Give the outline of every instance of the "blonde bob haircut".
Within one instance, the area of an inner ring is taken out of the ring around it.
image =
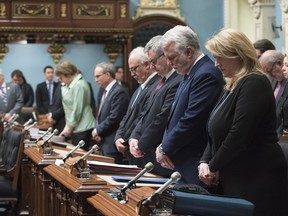
[[[241,32],[237,31],[233,29],[222,29],[215,35],[211,39],[207,41],[205,47],[210,51],[212,55],[216,57],[220,57],[230,59],[239,59],[242,66],[236,72],[235,70],[235,75],[231,78],[226,78],[226,84],[225,88],[230,91],[234,89],[237,84],[240,80],[253,72],[261,74],[266,75],[262,70],[259,62],[257,57],[255,49],[253,45],[246,35]]]

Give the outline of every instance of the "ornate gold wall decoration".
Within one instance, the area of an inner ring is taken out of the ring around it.
[[[1,17],[6,16],[6,7],[5,3],[0,3],[0,15]]]
[[[106,47],[104,48],[104,52],[107,53],[108,56],[111,63],[115,63],[116,60],[119,54],[120,53],[122,52],[122,48],[120,44],[119,44],[109,43],[111,44],[106,44]]]
[[[67,4],[65,3],[61,3],[61,10],[60,8],[61,12],[61,17],[66,17],[67,15]]]
[[[126,18],[127,14],[127,5],[125,4],[121,4],[120,7],[120,17],[122,18]]]
[[[66,50],[63,44],[53,43],[49,45],[48,50],[48,51],[51,55],[53,59],[55,64],[57,64],[62,56],[64,54]]]
[[[0,63],[2,63],[4,56],[5,58],[6,53],[10,52],[9,51],[9,48],[5,45],[7,44],[2,44],[1,42],[0,47]]]
[[[23,17],[28,18],[54,18],[54,3],[49,4],[43,3],[29,3],[13,2],[12,5],[12,17],[15,18]]]
[[[112,4],[73,4],[73,18],[78,19],[113,19],[114,17],[114,8]]]
[[[184,22],[185,18],[181,16],[181,11],[179,3],[179,0],[140,0],[140,6],[136,11],[136,15],[131,19],[135,20],[139,18],[144,16],[155,15],[163,15],[175,17]]]

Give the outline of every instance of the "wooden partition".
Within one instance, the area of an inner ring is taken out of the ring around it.
[[[90,179],[87,180],[78,178],[74,175],[70,174],[63,168],[59,167],[54,164],[49,165],[43,170],[50,176],[51,180],[49,188],[49,194],[51,202],[49,208],[53,211],[49,213],[52,216],[67,216],[78,215],[95,216],[98,211],[90,204],[88,203],[87,198],[92,196],[96,194],[100,190],[108,191],[109,189],[106,182],[99,178],[94,175],[92,175]]]

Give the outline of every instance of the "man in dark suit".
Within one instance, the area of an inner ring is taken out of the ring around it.
[[[284,56],[282,53],[275,50],[268,50],[263,53],[259,59],[259,61],[263,70],[267,73],[270,79],[272,88],[273,89],[276,103],[276,107],[277,127],[277,133],[280,137],[283,133],[283,127],[281,119],[281,114],[282,110],[283,100],[281,99],[285,94],[284,90],[287,82],[287,79],[285,79],[282,69],[283,65]]]
[[[11,118],[13,114],[19,114],[20,111],[23,106],[23,101],[22,92],[20,88],[17,84],[13,83],[5,83],[4,73],[3,73],[1,69],[0,70],[0,111],[2,119],[2,120],[7,121]]]
[[[221,72],[214,65],[210,58],[201,52],[197,35],[192,29],[187,26],[176,26],[164,34],[162,38],[162,46],[167,62],[180,74],[184,76],[176,93],[172,106],[163,138],[161,143],[156,150],[156,156],[157,160],[164,168],[175,169],[180,172],[182,176],[181,181],[187,183],[200,184],[198,176],[198,163],[207,143],[207,135],[206,126],[208,118],[212,110],[216,103],[223,88],[224,81]]]
[[[56,88],[59,83],[54,81],[53,82],[54,74],[54,70],[52,66],[46,66],[43,71],[44,71],[45,81],[37,85],[36,90],[36,101],[37,109],[39,114],[48,114],[51,110],[52,103],[53,101],[53,97],[55,93]]]
[[[97,101],[97,106],[98,110],[95,129],[92,132],[92,136],[96,142],[100,143],[101,147],[101,151],[104,156],[111,157],[115,159],[115,163],[122,163],[122,156],[117,150],[114,144],[114,140],[116,132],[123,117],[127,109],[129,101],[129,96],[127,92],[116,82],[115,77],[115,69],[113,65],[114,64],[102,62],[104,63],[97,64],[94,71],[95,80],[98,85],[104,89],[100,101]]]
[[[159,81],[157,86],[154,90],[149,100],[148,105],[141,118],[131,135],[129,140],[130,152],[135,158],[134,160],[136,165],[143,168],[147,162],[152,162],[154,165],[153,173],[163,176],[170,176],[172,172],[168,169],[163,168],[156,160],[155,149],[161,142],[173,100],[180,82],[181,77],[169,64],[168,66],[161,46],[161,40],[162,36],[159,35],[152,38],[145,47],[145,51],[149,58],[151,67],[161,76],[161,80]]]
[[[66,85],[61,83],[56,87],[55,92],[55,94],[53,98],[51,111],[48,115],[48,121],[53,124],[53,128],[56,129],[61,132],[64,129],[65,125],[65,113],[63,108],[62,99],[62,86]]]
[[[144,110],[147,105],[147,102],[155,89],[158,82],[159,82],[160,78],[155,71],[155,69],[150,68],[150,65],[148,57],[145,53],[143,47],[138,47],[133,49],[129,55],[128,63],[130,68],[131,75],[140,85],[133,94],[131,99],[127,110],[125,115],[122,120],[115,136],[115,144],[118,151],[127,156],[127,158],[130,164],[134,164],[134,157],[131,155],[127,155],[128,151],[128,140],[140,117],[140,113]]]

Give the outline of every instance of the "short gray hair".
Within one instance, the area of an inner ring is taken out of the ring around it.
[[[190,28],[191,27],[178,25],[173,28],[169,30],[163,35],[162,40],[162,47],[172,42],[175,42],[177,51],[183,50],[189,46],[193,48],[198,51],[200,48],[198,37],[197,34]]]
[[[152,37],[148,43],[146,45],[143,52],[148,53],[151,49],[156,52],[157,55],[161,55],[163,52],[161,40],[162,39],[162,35],[159,35]]]
[[[96,67],[98,67],[102,68],[104,73],[108,72],[111,76],[113,78],[115,78],[115,68],[113,64],[108,62],[102,62],[96,65]]]

